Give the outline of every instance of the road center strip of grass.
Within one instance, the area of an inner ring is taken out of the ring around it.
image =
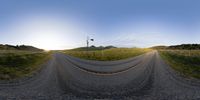
[[[68,50],[62,52],[68,55],[74,56],[79,58],[91,60],[106,61],[108,61],[119,60],[128,58],[137,56],[148,52],[152,50],[150,49],[134,48],[111,48],[113,49],[97,50],[92,51],[88,51]]]
[[[200,79],[200,51],[196,50],[191,51],[187,50],[160,50],[159,52],[162,58],[174,69],[179,72],[183,75],[188,77],[192,77]]]
[[[7,80],[14,79],[28,75],[32,74],[30,73],[40,68],[40,65],[46,61],[46,60],[50,58],[50,53],[44,52],[31,52],[21,51],[5,52],[5,51],[0,53],[0,79],[3,80]]]

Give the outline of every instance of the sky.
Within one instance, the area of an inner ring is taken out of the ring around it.
[[[101,46],[112,45],[120,47],[149,47],[157,45],[171,45],[191,43],[200,43],[200,0],[0,0],[0,44],[22,45],[22,44],[35,46],[39,48],[50,50],[61,49],[68,49],[86,46],[86,38],[88,36],[95,40],[90,42],[90,45]]]

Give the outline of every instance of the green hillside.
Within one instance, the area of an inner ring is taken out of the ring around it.
[[[38,49],[38,48],[32,46],[22,45],[16,45],[16,46],[5,44],[6,45],[0,44],[0,50],[18,50],[31,51],[44,51],[42,49]]]
[[[165,46],[156,46],[150,48],[154,49],[167,49],[180,50],[200,50],[200,44],[182,44],[180,45]]]
[[[81,47],[73,49],[70,50],[75,51],[87,51],[88,49],[88,51],[101,50],[109,49],[113,48],[117,48],[118,47],[110,46],[104,46],[106,47],[102,46],[97,47],[95,46],[89,46],[91,47],[86,48],[88,47]]]

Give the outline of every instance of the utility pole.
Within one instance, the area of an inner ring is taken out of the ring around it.
[[[87,52],[89,48],[89,38],[88,35],[86,40],[87,48]]]
[[[86,40],[87,48],[87,52],[89,49],[89,43],[90,41],[94,41],[94,39],[91,39],[88,35]]]

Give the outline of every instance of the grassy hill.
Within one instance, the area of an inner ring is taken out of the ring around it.
[[[117,47],[111,46],[107,46],[105,47],[101,46],[97,47],[93,46],[88,47],[90,48],[84,47],[78,47],[80,48],[70,49],[73,51],[87,51],[88,50],[89,51],[102,50],[114,48],[118,48]]]
[[[180,44],[182,45],[177,45],[169,46],[168,49],[177,49],[190,50],[200,50],[200,44]]]
[[[41,49],[39,49],[35,47],[31,46],[23,45],[18,45],[16,46],[5,44],[6,45],[0,44],[0,50],[18,50],[31,51],[44,51]]]
[[[111,49],[97,50],[98,49],[92,50],[90,48],[90,51],[83,50],[81,49],[80,51],[76,49],[74,50],[69,50],[61,51],[64,53],[68,55],[69,55],[85,59],[93,60],[106,61],[110,61],[124,59],[137,56],[151,51],[151,49],[135,48],[109,48]]]
[[[45,52],[44,50],[36,48],[37,47],[22,45],[18,46],[8,45],[4,45],[0,44],[0,80],[9,80],[18,78],[30,75],[32,73],[37,70],[39,70],[41,66],[40,65],[45,62],[50,58],[50,52]]]
[[[179,50],[200,50],[200,44],[182,44],[180,45],[165,46],[156,46],[150,48],[154,49],[166,49]]]

